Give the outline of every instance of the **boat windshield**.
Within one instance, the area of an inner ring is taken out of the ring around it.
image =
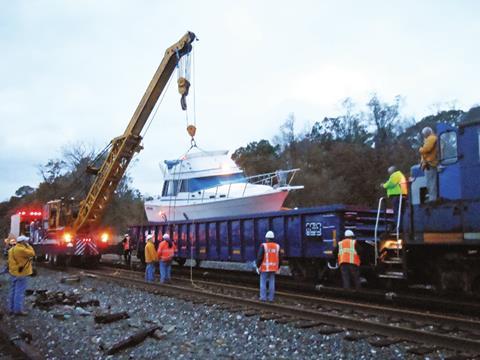
[[[246,182],[245,176],[241,173],[234,174],[213,176],[212,176],[189,179],[185,179],[180,181],[165,181],[162,196],[175,196],[179,192],[193,192],[233,183],[242,183]]]

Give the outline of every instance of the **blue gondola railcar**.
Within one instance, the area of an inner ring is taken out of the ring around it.
[[[275,241],[280,244],[283,254],[294,274],[302,277],[317,278],[324,275],[327,268],[327,261],[332,260],[332,250],[347,228],[354,231],[363,248],[363,264],[371,264],[375,246],[374,237],[376,218],[376,211],[361,207],[340,205],[327,206],[232,217],[223,217],[190,221],[178,221],[166,223],[152,223],[142,226],[131,226],[130,232],[134,238],[138,240],[140,252],[144,244],[146,235],[152,233],[158,243],[163,233],[169,232],[177,247],[177,260],[182,263],[191,258],[198,262],[203,260],[245,262],[254,261],[259,247],[264,240],[265,233],[269,230],[273,230],[275,234]],[[382,223],[385,227],[385,218],[381,217]]]

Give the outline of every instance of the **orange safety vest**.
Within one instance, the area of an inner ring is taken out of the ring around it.
[[[129,240],[125,240],[127,241],[123,242],[123,248],[126,252],[126,250],[130,250],[130,247]]]
[[[278,271],[279,267],[279,260],[280,246],[273,242],[269,242],[261,244],[264,248],[264,254],[262,262],[260,269],[261,272],[274,272]]]
[[[338,262],[340,266],[343,263],[353,264],[359,266],[360,264],[360,259],[358,255],[355,250],[356,240],[350,239],[344,239],[339,242]]]
[[[172,247],[169,247],[168,241],[162,240],[159,245],[157,254],[160,261],[171,261],[174,255],[174,251],[175,247],[172,243]]]

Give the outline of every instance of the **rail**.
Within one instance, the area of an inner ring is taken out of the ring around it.
[[[396,229],[397,253],[397,257],[399,257],[399,250],[401,241],[400,238],[400,229],[402,213],[402,206],[403,196],[401,193],[399,197],[398,213],[396,221]]]
[[[376,220],[374,233],[375,247],[375,266],[377,265],[378,259],[378,230],[381,211],[382,208],[382,204],[385,199],[386,198],[382,197],[379,199],[378,206]]]

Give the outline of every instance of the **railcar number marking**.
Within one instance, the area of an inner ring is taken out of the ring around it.
[[[315,237],[323,236],[322,235],[322,223],[320,222],[308,222],[305,224],[306,232],[306,236]]]

